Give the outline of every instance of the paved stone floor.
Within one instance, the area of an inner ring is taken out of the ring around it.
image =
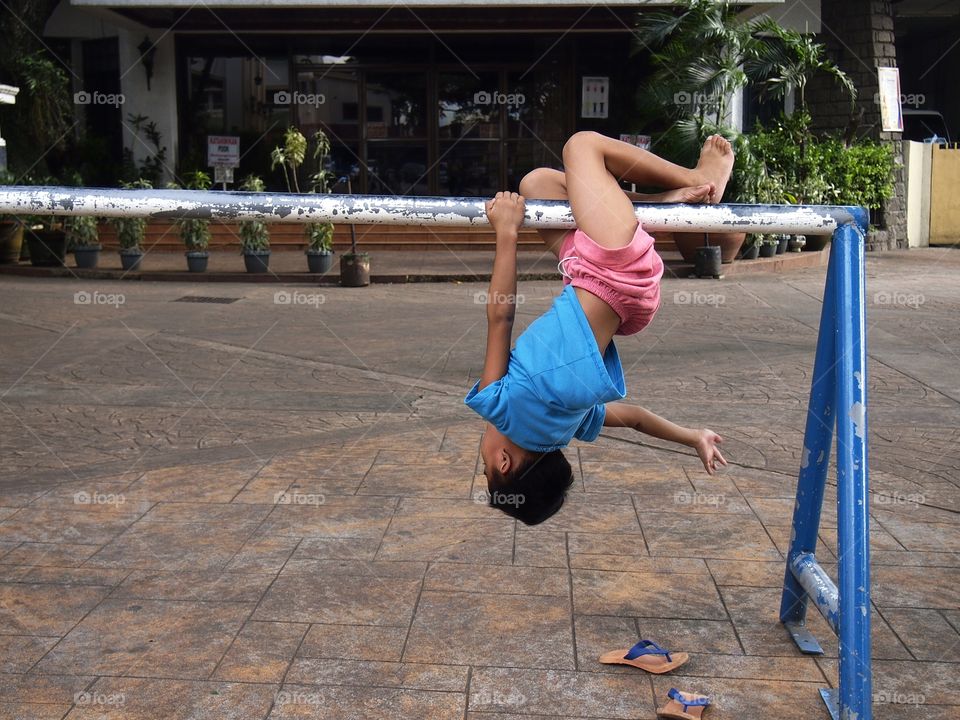
[[[822,659],[799,655],[776,618],[824,270],[722,280],[667,280],[662,312],[649,330],[619,343],[632,399],[681,423],[710,427],[723,434],[730,468],[711,480],[690,453],[622,430],[568,450],[578,478],[565,509],[542,526],[527,528],[477,502],[480,423],[461,402],[481,366],[485,320],[477,284],[382,285],[359,289],[2,278],[0,285],[0,718],[470,718],[650,718],[670,686],[714,695],[707,719],[826,718],[817,689],[836,682],[836,645],[819,616],[810,623],[827,650]],[[875,717],[942,719],[960,712],[960,330],[960,251],[932,250],[868,256]],[[690,662],[670,677],[597,664],[600,652],[631,644],[641,636],[692,654]],[[556,284],[522,283],[521,326],[547,307]],[[821,535],[824,565],[835,562],[835,493],[829,488]],[[175,302],[187,294],[238,298],[231,305]]]

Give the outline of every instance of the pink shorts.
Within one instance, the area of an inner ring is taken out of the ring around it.
[[[564,275],[564,283],[584,289],[602,299],[619,315],[621,322],[617,335],[629,335],[637,333],[651,322],[660,304],[660,282],[664,269],[662,260],[654,248],[654,240],[639,224],[630,244],[614,249],[601,246],[579,229],[570,231],[562,240],[559,266]]]

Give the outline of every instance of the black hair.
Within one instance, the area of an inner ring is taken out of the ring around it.
[[[534,456],[505,475],[493,470],[489,504],[529,525],[539,524],[556,513],[563,505],[568,488],[573,484],[573,475],[571,466],[560,449]]]

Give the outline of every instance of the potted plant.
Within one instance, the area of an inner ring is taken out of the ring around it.
[[[47,267],[57,267],[65,265],[66,243],[66,235],[62,218],[54,216],[37,216],[28,220],[28,225],[24,234],[27,244],[30,259],[32,266]]]
[[[117,236],[122,269],[126,271],[138,271],[144,254],[142,248],[146,232],[147,222],[146,218],[132,217],[123,217],[119,218],[112,218],[109,222],[114,226]],[[121,187],[128,189],[149,189],[153,187],[149,181],[142,178],[134,181],[121,183]]]
[[[762,239],[762,235],[754,234],[747,235],[746,241],[741,252],[741,258],[747,260],[753,260],[759,258],[759,252]]]
[[[98,223],[98,218],[91,216],[73,216],[66,219],[64,224],[68,250],[74,254],[76,268],[91,269],[97,267],[100,252],[102,248],[99,242]]]
[[[209,219],[182,218],[176,221],[181,238],[185,245],[188,270],[192,272],[206,272],[209,257],[208,248],[210,238]],[[211,178],[205,171],[196,171],[187,175],[183,188],[197,190],[208,190],[211,185]],[[168,187],[177,188],[182,186],[172,182]]]
[[[269,231],[266,223],[258,220],[246,220],[241,222],[239,228],[243,257],[247,273],[264,273],[268,271],[271,252],[269,248]],[[262,192],[266,189],[263,180],[255,175],[248,175],[240,186],[241,190],[249,192]]]
[[[271,169],[281,167],[288,192],[300,192],[298,170],[305,161],[309,145],[305,136],[296,128],[291,126],[285,132],[283,145],[275,147],[271,153]],[[306,253],[309,271],[313,273],[327,273],[332,266],[333,244],[333,225],[328,222],[323,223],[310,223],[306,225],[307,245]],[[325,169],[330,151],[329,137],[321,130],[317,130],[312,137],[314,145],[312,156],[316,164],[316,171],[309,178],[311,193],[329,193],[332,174]]]
[[[759,247],[759,257],[766,258],[770,258],[775,256],[777,251],[778,242],[773,235],[762,235]]]
[[[312,223],[307,226],[308,247],[306,251],[309,272],[323,274],[329,272],[333,265],[333,241],[334,227],[332,223]]]
[[[781,255],[785,253],[787,249],[790,238],[790,234],[775,234],[773,237],[777,243],[775,255]]]
[[[20,256],[23,239],[23,222],[14,215],[0,215],[0,264],[18,263]],[[0,170],[0,185],[9,185],[14,183],[14,176],[5,170]]]

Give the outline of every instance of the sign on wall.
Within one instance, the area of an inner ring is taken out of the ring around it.
[[[879,96],[882,131],[903,132],[903,121],[901,105],[901,96],[899,74],[899,69],[895,67],[878,67],[879,83]]]
[[[207,136],[208,144],[208,166],[215,167],[238,167],[240,162],[239,143],[240,139],[239,136],[217,136],[212,135]]]
[[[597,76],[582,76],[582,91],[581,118],[593,118],[604,119],[608,117],[609,107],[609,77]]]

